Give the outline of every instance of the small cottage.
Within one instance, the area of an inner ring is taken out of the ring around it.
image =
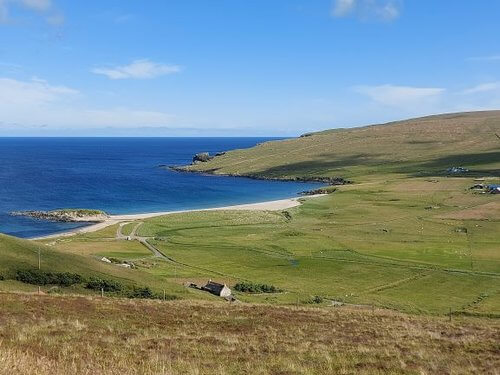
[[[201,288],[203,290],[211,293],[212,294],[222,297],[227,297],[231,296],[231,290],[226,284],[222,284],[214,282],[210,279],[207,284]]]

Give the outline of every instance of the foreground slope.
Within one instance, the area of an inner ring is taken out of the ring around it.
[[[500,359],[498,346],[500,327],[498,321],[453,317],[451,322],[444,318],[415,317],[387,311],[356,309],[326,309],[279,307],[256,305],[179,301],[136,301],[105,298],[37,296],[0,293],[0,374],[10,375],[14,373],[48,375],[69,374],[336,374],[494,374],[500,366]]]
[[[188,167],[186,170],[211,173],[286,179],[301,177],[333,177],[356,178],[389,173],[398,173],[406,175],[423,175],[442,174],[443,170],[451,166],[462,166],[471,168],[483,175],[500,175],[500,111],[487,111],[433,116],[358,128],[338,129],[308,134],[299,138],[264,143],[249,149],[230,151],[207,162]]]

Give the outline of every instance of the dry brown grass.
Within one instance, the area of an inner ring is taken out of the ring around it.
[[[141,301],[79,297],[33,296],[22,294],[0,294],[0,374],[172,374],[448,374],[495,374],[500,366],[500,325],[498,321],[456,317],[450,324],[446,319],[405,315],[389,311],[346,308],[301,308],[185,301],[181,302]]]
[[[460,220],[498,220],[500,217],[500,201],[496,201],[487,203],[474,207],[456,211],[452,212],[442,215],[436,216],[439,218],[453,219]]]

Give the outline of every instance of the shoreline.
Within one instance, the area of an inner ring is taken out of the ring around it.
[[[344,179],[343,177],[323,177],[313,176],[305,177],[307,176],[287,177],[271,177],[254,174],[244,174],[222,173],[217,173],[215,169],[201,170],[203,171],[190,169],[191,166],[196,166],[192,164],[190,165],[173,166],[165,165],[161,165],[158,167],[181,173],[190,173],[211,176],[234,177],[247,178],[257,180],[270,181],[293,182],[328,184],[328,186],[345,185],[354,183],[352,181]]]
[[[89,233],[97,231],[113,225],[125,222],[131,222],[137,220],[147,219],[162,216],[193,212],[216,211],[234,210],[239,211],[279,211],[299,206],[302,204],[300,200],[327,196],[329,194],[316,194],[305,196],[253,203],[224,206],[211,208],[170,211],[147,213],[132,214],[114,215],[110,215],[109,218],[101,222],[67,231],[38,237],[27,238],[33,241],[60,238],[72,236],[79,234]]]

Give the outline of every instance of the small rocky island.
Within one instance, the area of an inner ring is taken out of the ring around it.
[[[110,216],[105,212],[100,210],[80,209],[60,209],[62,210],[40,211],[19,211],[11,212],[10,215],[15,216],[22,216],[42,220],[62,222],[101,222],[107,220]]]

